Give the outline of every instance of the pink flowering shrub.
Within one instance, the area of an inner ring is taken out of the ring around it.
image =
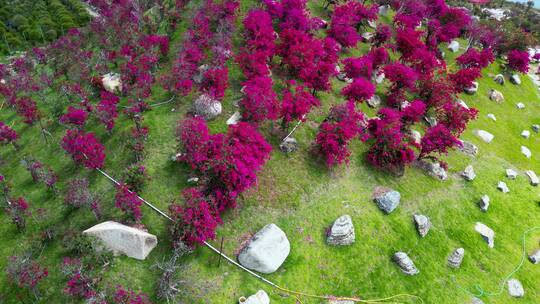
[[[269,57],[273,55],[275,51],[275,40],[277,36],[273,28],[272,19],[269,13],[263,10],[257,9],[251,9],[243,21],[244,29],[244,35],[248,49],[252,51],[257,51],[262,52],[265,56]]]
[[[23,122],[27,124],[32,125],[40,119],[40,114],[38,110],[37,105],[35,101],[28,97],[22,97],[16,99],[15,106],[17,114],[23,118]]]
[[[220,221],[216,216],[216,211],[206,199],[203,193],[196,188],[188,188],[182,192],[185,202],[184,207],[177,204],[170,204],[169,209],[170,213],[173,217],[173,224],[170,228],[174,241],[181,241],[189,245],[202,244],[207,240],[215,238],[215,231]]]
[[[470,48],[464,53],[456,58],[456,62],[458,62],[462,67],[467,68],[479,68],[481,69],[486,67],[493,62],[495,58],[491,49],[489,48],[484,48],[481,52],[474,48]]]
[[[351,152],[348,150],[348,145],[351,140],[357,137],[363,140],[366,140],[365,133],[366,121],[363,113],[356,111],[355,106],[353,102],[348,102],[343,104],[334,106],[330,111],[329,115],[320,126],[315,141],[315,153],[320,156],[325,160],[327,166],[332,167],[347,162]]]
[[[283,90],[283,94],[281,108],[282,125],[285,129],[291,121],[297,120],[304,121],[306,115],[310,112],[313,107],[320,107],[320,101],[303,86],[299,85],[294,86],[295,84],[293,81],[288,88]]]
[[[516,50],[512,50],[507,54],[508,60],[508,67],[512,70],[517,71],[523,73],[527,73],[529,69],[529,56],[528,52],[524,51]]]
[[[480,69],[476,68],[463,68],[454,73],[449,75],[449,79],[453,82],[455,93],[462,93],[465,89],[473,86],[473,81],[480,77],[481,77],[481,73]]]
[[[26,226],[26,218],[30,215],[29,206],[28,202],[22,197],[15,199],[8,199],[4,207],[4,211],[11,217],[12,222],[16,225],[19,230],[24,230]],[[3,189],[6,190],[6,188]],[[9,192],[9,187],[8,190]]]
[[[252,79],[258,77],[268,77],[270,74],[270,69],[268,63],[268,56],[265,52],[261,51],[257,51],[251,52],[243,47],[235,56],[235,60],[239,65],[244,75],[248,79]]]
[[[3,122],[0,121],[0,145],[6,145],[11,143],[15,143],[18,138],[18,135],[15,130],[14,130]]]
[[[449,149],[461,145],[461,143],[444,124],[439,124],[435,125],[437,126],[429,127],[424,135],[421,140],[421,147],[420,158],[425,157],[433,153],[443,154],[447,154]]]
[[[478,112],[476,109],[472,108],[468,109],[464,107],[460,104],[456,102],[451,102],[449,101],[439,108],[437,112],[437,116],[439,123],[444,125],[454,134],[458,136],[465,131],[468,123],[472,120],[476,119]]]
[[[374,96],[375,90],[375,86],[371,82],[364,78],[360,77],[354,79],[352,83],[342,89],[341,94],[345,97],[350,101],[361,102],[365,101],[369,99]]]
[[[420,121],[426,111],[426,106],[424,102],[420,100],[414,100],[414,101],[409,104],[409,105],[402,109],[401,115],[401,119],[404,124],[409,126]]]
[[[46,166],[42,163],[30,157],[28,157],[23,160],[26,168],[30,173],[34,182],[40,182],[44,184],[49,188],[53,189],[58,179],[57,175],[54,172],[50,167]]]
[[[101,123],[103,123],[109,133],[113,129],[115,120],[118,116],[117,106],[120,100],[117,96],[113,94],[106,91],[101,91],[101,99],[97,106],[95,113]]]
[[[137,193],[130,190],[126,184],[121,184],[116,187],[117,191],[115,197],[115,207],[121,209],[128,217],[130,219],[128,220],[139,224],[142,217],[142,213],[140,208],[142,204],[142,201],[138,197]]]
[[[85,177],[80,179],[73,179],[67,183],[66,190],[64,196],[64,203],[69,206],[76,208],[89,208],[97,219],[99,219],[101,215],[101,209],[100,202],[96,195],[91,192],[89,188],[89,182]]]
[[[146,294],[142,293],[138,293],[134,291],[125,288],[119,285],[114,292],[112,298],[112,304],[152,304],[152,303]]]
[[[276,93],[274,92],[272,87],[273,83],[271,77],[258,77],[249,80],[243,83],[244,98],[239,103],[243,119],[250,122],[259,123],[265,120],[273,120],[277,119],[279,111],[279,104]]]
[[[127,185],[131,191],[137,192],[141,191],[148,180],[150,179],[147,172],[145,167],[139,164],[132,164],[126,168],[123,179],[123,183]]]
[[[63,115],[59,118],[60,123],[77,128],[83,127],[85,123],[88,116],[88,114],[85,110],[69,106],[67,110],[67,113]]]
[[[61,144],[62,148],[68,153],[77,164],[81,164],[90,169],[102,168],[105,157],[103,145],[96,139],[93,133],[85,133],[84,131],[76,130],[67,130],[66,134],[63,138]]]
[[[24,288],[32,291],[37,298],[38,292],[38,284],[49,275],[48,270],[40,265],[28,255],[24,255],[22,256],[13,256],[9,257],[9,261],[6,268],[7,276],[8,280],[14,284],[19,288]]]
[[[372,77],[373,69],[373,58],[369,55],[365,55],[357,58],[350,57],[343,60],[344,67],[344,71],[347,77],[352,79],[362,77],[369,79]]]
[[[221,67],[213,68],[207,70],[204,75],[200,90],[203,92],[208,94],[214,98],[220,100],[224,97],[224,93],[228,86],[228,69],[225,65]]]
[[[330,24],[330,28],[328,31],[329,36],[333,38],[344,47],[353,47],[362,39],[358,31],[359,27],[368,20],[377,20],[377,6],[365,6],[359,2],[349,1],[336,7],[332,16]]]

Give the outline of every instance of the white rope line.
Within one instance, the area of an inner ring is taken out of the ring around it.
[[[292,130],[283,140],[284,141],[290,137],[300,125],[302,122],[304,118],[305,120],[306,114],[304,114],[301,119],[300,119],[296,125]]]

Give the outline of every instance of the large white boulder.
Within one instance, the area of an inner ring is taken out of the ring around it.
[[[84,231],[83,234],[92,235],[103,241],[104,246],[115,254],[123,254],[130,257],[141,260],[144,260],[156,245],[158,241],[156,236],[135,228],[131,227],[112,221],[108,221],[96,225]]]
[[[113,73],[109,73],[103,76],[102,77],[102,84],[104,89],[109,92],[115,94],[120,93],[122,90],[122,84],[121,77],[119,74]]]
[[[485,142],[488,143],[489,143],[494,139],[494,135],[484,130],[475,130],[473,133]]]
[[[267,274],[275,272],[283,263],[289,254],[290,252],[290,244],[284,232],[276,225],[272,223],[265,226],[251,238],[249,242],[242,250],[238,256],[239,263],[245,267],[259,272]]]
[[[193,110],[196,115],[204,118],[205,119],[210,120],[215,118],[222,113],[222,107],[221,102],[213,98],[207,94],[202,94],[194,101],[193,106]]]
[[[252,295],[246,299],[244,298],[240,298],[239,303],[240,304],[270,304],[270,299],[267,293],[263,290],[259,290],[256,294]]]
[[[484,224],[479,222],[477,222],[475,226],[475,229],[482,237],[488,244],[489,249],[490,248],[494,248],[494,244],[495,232],[490,228]]]

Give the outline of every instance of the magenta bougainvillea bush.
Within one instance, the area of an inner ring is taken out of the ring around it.
[[[115,203],[115,207],[121,210],[125,213],[127,217],[129,222],[139,223],[142,218],[142,214],[141,207],[143,203],[138,197],[137,193],[130,190],[128,186],[124,184],[121,184],[116,187]]]
[[[62,140],[61,145],[64,150],[68,153],[77,164],[81,164],[90,169],[101,168],[103,165],[105,157],[104,148],[102,144],[97,139],[93,133],[85,133],[84,131],[76,130],[67,130],[66,134]]]
[[[15,130],[14,130],[3,122],[0,122],[0,144],[5,145],[12,143],[15,143],[18,138],[18,136]]]

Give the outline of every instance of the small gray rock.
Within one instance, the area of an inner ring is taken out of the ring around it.
[[[414,264],[414,263],[406,253],[402,252],[398,252],[394,254],[393,259],[397,264],[400,268],[402,272],[408,275],[415,275],[419,273],[419,271]]]
[[[475,226],[475,229],[482,237],[488,244],[489,249],[490,248],[494,248],[494,244],[495,232],[490,228],[484,224],[479,222],[477,222]]]
[[[349,83],[349,84],[353,82],[353,79],[352,79],[348,77],[347,77],[345,73],[341,72],[342,73],[338,73],[336,77],[337,77],[337,79],[343,82]]]
[[[290,244],[284,232],[275,224],[268,224],[255,234],[249,241],[247,245],[243,248],[238,256],[238,260],[241,265],[249,269],[268,274],[275,272],[283,263],[289,254],[290,252]]]
[[[459,248],[455,250],[454,250],[448,259],[448,265],[453,268],[459,268],[461,265],[464,257],[465,251],[463,248]]]
[[[355,232],[351,217],[348,215],[344,215],[336,219],[328,233],[327,240],[327,244],[337,246],[344,245],[349,245],[354,243],[355,239]]]
[[[497,186],[497,190],[498,188],[501,192],[506,193],[510,192],[510,191],[506,183],[501,181],[500,180]]]
[[[241,120],[242,116],[240,112],[238,111],[236,111],[226,122],[227,125],[234,125],[238,123]]]
[[[462,173],[461,172],[462,177],[469,181],[471,181],[475,179],[476,175],[474,169],[472,165],[468,165]]]
[[[517,74],[513,74],[510,78],[511,83],[516,84],[514,85],[519,85],[521,84],[521,80],[519,75]]]
[[[470,87],[464,89],[465,93],[467,93],[469,95],[473,95],[477,93],[479,87],[479,83],[475,81],[472,82],[473,85]]]
[[[415,161],[415,165],[419,168],[423,170],[430,175],[443,181],[447,180],[448,176],[446,170],[441,166],[439,162],[435,162],[423,159]]]
[[[377,107],[381,104],[382,100],[381,99],[378,95],[374,95],[369,99],[367,101],[368,106],[373,107],[371,108],[375,108]]]
[[[530,131],[528,130],[524,130],[521,132],[521,136],[526,139],[528,139],[530,136]]]
[[[494,101],[499,103],[504,101],[504,95],[500,92],[496,90],[492,89],[489,92],[489,96],[490,100]]]
[[[221,103],[217,100],[212,98],[209,94],[201,94],[195,101],[193,105],[193,110],[195,114],[209,120],[213,119],[220,115],[222,111],[222,107]]]
[[[517,103],[516,106],[518,109],[524,109],[525,107],[525,105],[524,104],[520,102],[521,103]]]
[[[539,133],[540,131],[540,125],[536,124],[535,124],[531,126],[532,130],[536,133]]]
[[[416,227],[419,234],[422,238],[426,236],[428,233],[432,225],[428,217],[424,215],[418,214],[414,214],[413,217],[415,224]]]
[[[540,261],[540,249],[538,249],[530,255],[529,256],[529,261],[534,264],[538,264]]]
[[[478,203],[481,210],[481,211],[486,212],[487,212],[490,203],[490,199],[488,195],[483,195]]]
[[[520,281],[516,279],[509,279],[507,283],[508,287],[508,291],[510,296],[514,297],[519,298],[523,297],[525,292],[524,291],[523,287]]]
[[[532,154],[530,150],[525,146],[521,146],[521,150],[520,148],[522,154],[527,158],[531,158]]]
[[[517,178],[518,174],[515,170],[508,168],[510,169],[506,169],[506,175],[508,178],[513,180]]]
[[[463,153],[473,157],[477,155],[479,150],[477,146],[470,142],[466,141],[461,141],[461,146],[458,147],[460,151],[464,152]]]
[[[495,115],[491,113],[487,114],[487,117],[494,121],[497,121],[497,119]]]
[[[458,41],[456,40],[454,40],[449,43],[448,48],[450,51],[454,52],[454,53],[459,51],[460,45]]]
[[[394,190],[381,187],[376,187],[374,195],[374,200],[378,207],[387,214],[388,214],[395,210],[400,203],[400,199],[401,197],[399,192]]]
[[[280,146],[279,146],[281,151],[285,153],[290,153],[294,152],[298,150],[298,143],[295,138],[289,137],[287,138],[281,142]]]
[[[499,84],[502,85],[504,85],[505,81],[504,76],[502,74],[498,74],[494,77],[494,81]]]
[[[243,304],[270,304],[270,299],[267,293],[263,290],[259,290],[256,294],[252,295],[246,299],[245,298],[245,302],[240,302]]]
[[[525,173],[529,178],[530,182],[532,186],[538,186],[540,182],[539,178],[538,177],[535,172],[531,170],[526,170]]]

